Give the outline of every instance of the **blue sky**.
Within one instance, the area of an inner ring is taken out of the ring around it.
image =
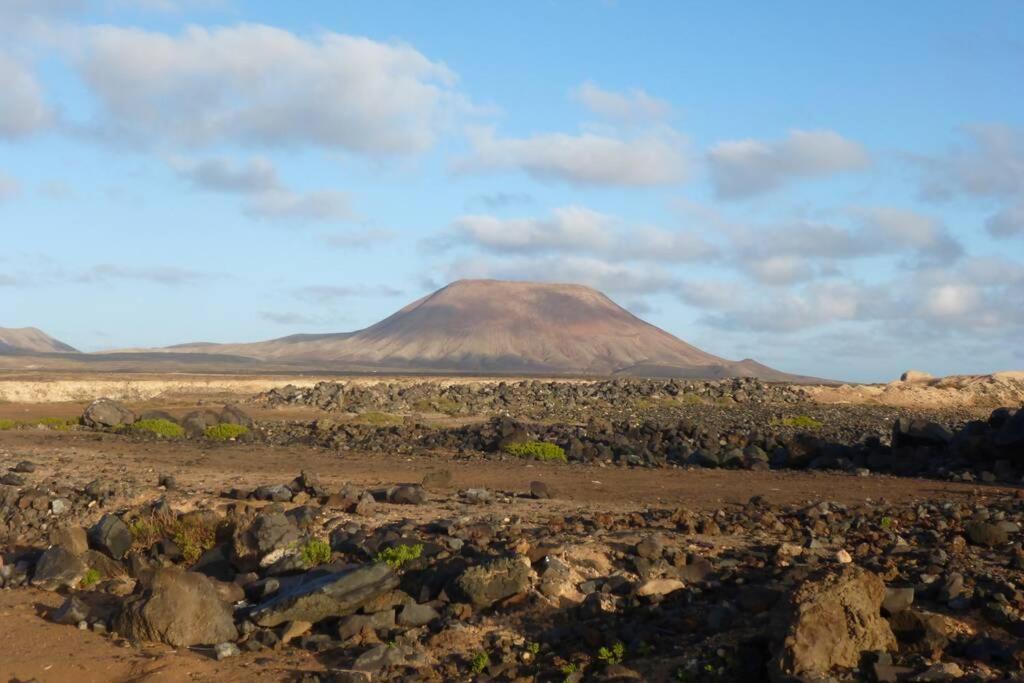
[[[597,287],[644,318],[720,356],[754,358],[787,371],[856,380],[888,380],[910,366],[942,374],[1024,367],[1024,96],[1024,5],[1018,2],[788,3],[572,2],[452,3],[244,2],[240,0],[0,0],[0,232],[0,326],[36,326],[82,349],[154,346],[190,341],[250,341],[292,333],[358,329],[459,276],[582,282]]]

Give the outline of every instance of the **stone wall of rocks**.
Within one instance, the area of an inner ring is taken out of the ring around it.
[[[258,395],[253,401],[270,406],[311,406],[325,410],[357,413],[372,410],[401,413],[430,410],[458,415],[508,414],[539,419],[586,419],[600,413],[617,413],[634,407],[637,401],[664,398],[713,403],[724,402],[731,404],[795,403],[808,399],[806,392],[799,386],[768,384],[756,379],[736,379],[716,381],[617,379],[594,382],[546,381],[532,380],[492,383],[472,383],[444,385],[438,382],[361,384],[340,382],[321,382],[310,388],[290,385]]]

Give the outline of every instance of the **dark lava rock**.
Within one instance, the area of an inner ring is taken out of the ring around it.
[[[426,490],[420,485],[411,484],[398,486],[391,490],[388,495],[388,502],[396,504],[418,505],[426,502],[427,498]]]
[[[45,590],[54,591],[64,588],[76,587],[86,572],[87,568],[84,562],[72,552],[59,546],[53,546],[45,551],[37,562],[32,580],[33,585]]]
[[[438,611],[429,605],[412,603],[403,606],[397,615],[397,624],[401,626],[416,627],[425,625],[441,617]]]
[[[128,527],[117,515],[107,514],[96,523],[90,530],[88,535],[91,546],[102,551],[115,559],[120,560],[124,557],[134,542],[134,538]]]
[[[549,499],[553,497],[549,487],[544,482],[538,481],[530,481],[530,496],[535,499]]]
[[[109,429],[132,424],[137,420],[135,414],[121,404],[108,398],[101,398],[92,402],[84,411],[82,420],[85,425],[92,428]]]
[[[238,636],[231,610],[220,598],[214,584],[204,575],[175,568],[162,568],[155,570],[148,588],[141,594],[128,599],[114,623],[115,630],[133,640],[162,642],[177,647],[218,643],[235,640]]]
[[[62,605],[49,614],[48,618],[55,623],[67,625],[76,625],[89,617],[90,611],[87,605],[78,598],[74,596],[69,596]]]
[[[36,468],[35,464],[27,460],[23,460],[16,464],[12,469],[13,472],[22,473],[31,473],[35,472]]]
[[[249,616],[254,623],[266,627],[275,626],[288,621],[304,621],[315,623],[328,618],[345,616],[354,612],[369,601],[397,587],[399,577],[385,564],[379,563],[348,570],[311,577],[290,586],[266,601],[254,607]]]

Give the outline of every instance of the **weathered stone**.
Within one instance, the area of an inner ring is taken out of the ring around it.
[[[374,598],[397,587],[399,578],[386,564],[378,563],[349,570],[322,575],[291,585],[268,600],[256,606],[250,614],[250,620],[261,626],[274,626],[289,621],[301,620],[316,623],[327,618],[344,616],[352,613]]]
[[[54,591],[64,588],[70,588],[77,587],[87,569],[86,565],[77,555],[61,546],[52,546],[43,553],[36,565],[32,581],[33,585],[45,590]]]
[[[82,421],[87,427],[109,429],[132,424],[137,420],[134,413],[119,403],[107,398],[101,398],[92,402],[84,411]]]
[[[998,525],[982,521],[975,521],[967,523],[964,528],[967,539],[973,544],[988,547],[994,547],[1003,545],[1008,542],[1008,534],[1006,530]]]
[[[916,590],[912,587],[887,587],[882,604],[882,608],[885,613],[891,616],[897,614],[910,607],[914,600]]]
[[[530,587],[536,575],[524,557],[498,559],[485,565],[470,567],[457,578],[455,586],[460,594],[477,608],[487,607],[498,601],[516,594],[526,592]]]
[[[128,527],[117,515],[107,514],[98,521],[90,530],[88,534],[90,545],[95,548],[102,551],[115,559],[122,559],[134,543],[134,538]]]
[[[396,504],[418,505],[426,502],[427,498],[425,489],[419,485],[402,485],[396,487],[388,492],[388,502]]]
[[[54,529],[50,532],[49,539],[52,545],[63,547],[74,555],[80,555],[89,549],[87,533],[82,527],[59,527]]]
[[[773,629],[777,636],[775,668],[782,675],[824,674],[836,666],[853,668],[857,666],[864,651],[889,651],[896,648],[896,640],[888,623],[879,614],[886,586],[878,576],[855,565],[845,565],[840,570],[814,576],[799,586],[789,598],[777,604],[773,618]]]
[[[148,589],[127,601],[115,621],[114,629],[123,635],[134,640],[163,642],[176,647],[220,643],[238,638],[230,607],[220,600],[216,589],[208,578],[201,574],[183,571],[177,568],[160,568],[154,572]]]
[[[431,605],[411,603],[403,606],[398,613],[396,618],[397,624],[401,626],[414,627],[425,625],[439,618],[440,614]]]

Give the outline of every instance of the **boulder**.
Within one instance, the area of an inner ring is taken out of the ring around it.
[[[88,534],[89,542],[91,546],[107,554],[114,559],[122,559],[134,543],[134,537],[128,527],[117,515],[107,514],[96,523],[90,530]]]
[[[32,581],[33,585],[45,590],[54,591],[64,588],[72,588],[77,586],[83,577],[87,569],[86,565],[75,553],[60,546],[52,546],[43,553],[36,565]]]
[[[82,420],[85,425],[92,428],[109,429],[132,424],[137,420],[135,414],[121,404],[108,398],[101,398],[92,402],[84,411]]]
[[[529,590],[536,575],[525,557],[498,559],[487,564],[468,568],[454,581],[458,594],[478,608],[488,607],[500,600]]]
[[[87,534],[83,528],[79,527],[58,527],[51,531],[49,537],[50,543],[55,546],[60,546],[75,555],[81,555],[89,549]]]
[[[193,438],[197,438],[203,436],[207,427],[213,426],[220,423],[220,416],[217,412],[207,409],[203,409],[190,412],[182,418],[181,424],[187,436]]]
[[[378,563],[343,571],[319,575],[307,574],[304,579],[285,588],[269,599],[255,606],[248,617],[259,626],[271,627],[290,621],[306,621],[314,624],[328,618],[342,617],[353,613],[365,604],[396,588],[399,582],[398,577],[386,564]]]
[[[389,503],[398,504],[417,505],[425,503],[427,499],[427,494],[422,485],[415,484],[397,486],[388,492],[387,499]]]
[[[885,584],[877,575],[855,565],[845,565],[841,570],[814,574],[800,585],[789,597],[777,604],[773,614],[773,630],[778,639],[775,649],[774,672],[778,678],[826,674],[834,667],[856,668],[864,651],[890,651],[896,649],[896,639],[889,625],[880,612],[886,589]]]
[[[954,439],[952,433],[943,425],[933,422],[917,419],[901,418],[894,423],[892,442],[894,447],[913,446],[944,446]]]
[[[915,370],[909,370],[901,374],[900,381],[906,383],[927,383],[934,379],[934,376],[927,372]]]
[[[224,406],[218,417],[218,422],[226,424],[234,424],[252,428],[254,422],[251,417],[246,414],[239,406],[232,404]]]
[[[215,644],[235,640],[238,635],[230,608],[220,600],[217,590],[206,576],[172,567],[155,569],[148,589],[128,600],[115,620],[114,627],[117,632],[133,640],[162,642],[177,647]]]
[[[966,524],[964,528],[966,537],[972,544],[987,547],[995,547],[1003,545],[1007,543],[1009,539],[1008,533],[1006,529],[998,525],[982,521],[973,521]]]

